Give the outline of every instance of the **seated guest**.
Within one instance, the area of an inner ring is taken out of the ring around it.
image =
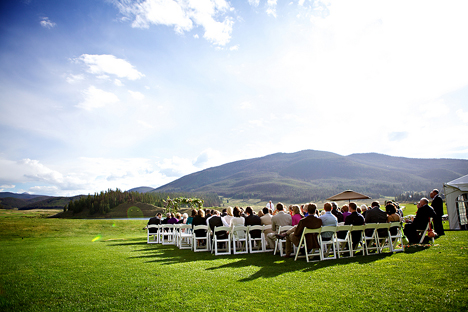
[[[266,206],[262,211],[263,212],[263,216],[261,216],[261,225],[270,225],[270,227],[272,223],[271,219],[272,217],[270,213],[269,214],[269,210]],[[266,238],[268,234],[274,233],[274,231],[270,228],[265,229],[264,232],[265,238]],[[272,249],[274,248],[274,244],[273,246],[268,245],[271,243],[266,239],[266,245],[267,249]]]
[[[204,210],[200,209],[199,209],[196,216],[193,219],[192,224],[192,228],[193,230],[194,226],[201,225],[206,225],[206,220]],[[196,236],[204,236],[206,235],[206,231],[204,230],[196,230],[195,233]]]
[[[260,218],[264,215],[262,210],[258,211],[258,213],[256,215],[260,217]],[[255,210],[254,213],[255,215]]]
[[[187,224],[192,224],[193,218],[197,215],[197,211],[196,209],[192,209],[191,214],[191,215],[192,216],[188,217],[187,222]]]
[[[231,219],[233,218],[233,209],[232,207],[228,207],[226,211],[226,216],[222,217],[223,222],[224,226],[230,226]]]
[[[171,218],[171,213],[167,213],[166,216],[166,218],[161,221],[161,224],[168,224],[168,222]]]
[[[292,226],[294,226],[298,224],[299,222],[303,217],[303,216],[298,205],[293,205],[292,208]]]
[[[356,203],[352,202],[348,205],[350,214],[346,217],[345,224],[346,225],[355,225],[357,226],[366,224],[363,216],[357,212],[357,207]],[[352,231],[351,234],[353,248],[354,250],[359,243],[360,243],[362,234],[361,231]],[[338,237],[342,238],[342,239],[346,236],[346,232],[338,232]]]
[[[258,216],[253,214],[253,211],[251,207],[250,206],[246,208],[245,213],[246,217],[245,218],[245,224],[246,226],[261,225],[261,218]],[[251,232],[251,237],[254,238],[260,238],[261,236],[261,230],[255,230]]]
[[[400,222],[401,220],[400,216],[397,213],[396,207],[395,207],[393,203],[387,203],[386,208],[387,218],[388,222]],[[392,236],[397,234],[397,228],[393,227],[389,229]]]
[[[277,238],[282,238],[286,237],[286,252],[285,257],[289,258],[292,251],[292,243],[297,246],[299,245],[302,234],[305,228],[313,229],[322,227],[322,220],[315,216],[316,204],[310,203],[305,205],[305,208],[309,214],[308,217],[302,218],[297,226],[292,228],[285,233],[280,234],[276,234]],[[319,247],[318,239],[316,234],[306,234],[305,238],[308,250],[314,249]],[[330,208],[331,211],[331,205]]]
[[[169,213],[171,214],[167,214],[171,216],[170,217],[167,221],[167,224],[176,224],[178,221],[177,217],[176,219],[173,213]]]
[[[276,208],[277,213],[273,216],[271,218],[271,227],[272,233],[268,234],[266,238],[267,240],[267,245],[271,247],[271,246],[275,247],[275,239],[276,241],[275,234],[279,232],[278,231],[280,226],[291,226],[292,224],[292,218],[289,214],[284,211],[284,205],[281,202],[277,203]]]
[[[367,212],[368,208],[367,205],[363,204],[362,206],[361,204],[361,213],[365,219]]]
[[[331,211],[332,209],[332,205],[330,202],[326,202],[324,205],[325,214],[319,217],[319,218],[322,222],[322,226],[337,226],[338,222],[337,217],[334,216]],[[322,232],[321,234],[322,240],[330,240],[333,235],[333,232]]]
[[[338,222],[343,222],[343,215],[338,209],[337,203],[335,202],[333,202],[331,203],[332,207],[331,213],[336,217]],[[323,236],[322,237],[323,239]]]
[[[226,216],[227,214],[227,210],[225,207],[222,211],[221,216],[222,217]]]
[[[242,216],[241,218],[241,210],[237,207],[236,206],[233,210],[233,217],[230,222],[231,231],[237,225],[245,226],[245,220]],[[243,230],[242,232],[233,231],[233,235],[234,235],[239,238],[245,238]]]
[[[413,223],[407,223],[404,228],[404,233],[408,239],[410,243],[418,243],[420,238],[418,237],[417,230],[425,230],[429,221],[429,218],[433,218],[436,217],[436,214],[432,207],[428,205],[428,201],[427,198],[421,198],[421,199],[417,206],[418,209],[416,213],[416,216],[412,222]]]
[[[377,200],[372,203],[372,209],[367,210],[367,212],[365,218],[365,222],[366,224],[375,223],[386,223],[388,222],[387,217],[387,213],[384,211],[380,209],[380,204]],[[379,229],[378,232],[379,237],[387,237],[389,232],[385,229]],[[372,236],[373,232],[373,229],[368,229],[370,230],[366,230],[366,236]]]
[[[209,226],[212,232],[214,233],[215,226],[216,227],[220,227],[224,226],[224,225],[221,218],[220,213],[219,211],[215,210],[213,215],[212,216],[209,220]],[[227,232],[225,231],[220,231],[215,233],[218,239],[223,239],[227,238]]]
[[[341,209],[342,210],[343,218],[344,223],[345,221],[347,216],[351,214],[348,210],[349,209],[348,205],[343,205]]]
[[[188,214],[186,213],[184,213],[177,223],[178,224],[187,224]]]
[[[162,215],[161,213],[157,213],[155,216],[155,217],[150,218],[148,222],[146,227],[143,229],[147,229],[148,227],[148,225],[157,225],[161,224],[161,219]],[[150,228],[149,233],[157,233],[157,229],[155,228]]]

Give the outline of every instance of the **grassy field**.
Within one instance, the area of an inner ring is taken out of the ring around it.
[[[296,261],[267,254],[253,254],[216,257],[208,253],[195,253],[172,246],[146,245],[145,222],[128,220],[76,220],[43,218],[47,213],[39,211],[20,212],[0,210],[0,311],[128,311],[243,311],[247,310],[260,311],[312,310],[333,311],[466,311],[468,307],[468,232],[450,232],[436,240],[436,246],[414,246],[401,253],[308,263],[303,259]]]

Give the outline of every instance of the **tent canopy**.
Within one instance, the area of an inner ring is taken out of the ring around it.
[[[327,199],[327,200],[336,201],[344,200],[361,199],[371,199],[371,197],[362,194],[351,190],[347,190],[328,198]]]
[[[468,222],[467,217],[467,204],[466,200],[468,191],[468,175],[466,175],[444,184],[444,191],[446,199],[447,212],[449,220],[450,229],[460,229],[461,227],[466,228]]]

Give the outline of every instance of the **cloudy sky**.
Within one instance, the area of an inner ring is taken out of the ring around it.
[[[140,186],[157,187],[189,173],[237,160],[258,157],[278,152],[294,152],[307,149],[328,151],[344,155],[373,152],[397,156],[425,158],[468,158],[468,1],[386,1],[232,0],[88,0],[72,1],[40,0],[0,1],[0,191],[56,195],[86,194],[117,187],[124,190]]]

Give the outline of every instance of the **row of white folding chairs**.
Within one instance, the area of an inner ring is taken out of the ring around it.
[[[191,225],[181,224],[163,224],[159,225],[149,225],[147,229],[147,243],[160,243],[164,245],[175,245],[182,249],[191,249],[196,252],[203,251],[213,251],[216,255],[221,254],[231,254],[231,245],[233,254],[264,252],[273,251],[266,248],[266,240],[264,231],[272,226],[261,225],[251,226],[235,226],[231,232],[231,227],[215,227],[215,232],[220,231],[225,231],[228,233],[225,239],[219,239],[217,235],[213,235],[208,226],[204,225],[198,225],[193,227],[193,231]],[[224,252],[219,250],[219,244],[225,244],[229,239],[229,248],[224,248]],[[251,231],[260,231],[260,237],[253,237]],[[195,233],[203,231],[204,235],[198,237]],[[211,236],[213,236],[213,240],[211,240]],[[210,245],[210,240],[213,243]]]
[[[402,230],[402,226],[400,222],[392,222],[390,223],[375,223],[357,226],[352,225],[330,226],[325,226],[315,229],[311,229],[307,228],[303,231],[299,245],[295,252],[295,261],[299,257],[300,251],[303,247],[307,262],[311,261],[310,258],[316,256],[319,258],[316,261],[341,258],[342,255],[346,254],[350,257],[354,256],[356,252],[361,251],[363,255],[377,254],[383,252],[385,248],[390,252],[404,251],[403,237]],[[319,248],[308,248],[305,236],[308,234],[316,234],[319,246]],[[352,234],[353,231],[360,231],[360,243],[353,249]],[[326,240],[321,237],[324,232],[331,233],[331,238]],[[337,232],[346,232],[346,236],[342,239],[337,236]],[[378,231],[379,229],[386,233],[380,237]],[[395,235],[392,235],[390,229],[392,228],[396,229]],[[368,234],[366,234],[366,230],[371,230]],[[370,250],[376,250],[372,254]]]
[[[232,253],[235,254],[257,253],[273,251],[273,249],[267,249],[265,230],[271,229],[271,225],[261,225],[245,226],[237,225],[232,228],[230,227],[215,227],[212,242],[212,252],[216,255],[228,255]],[[253,235],[256,230],[261,236]],[[217,233],[219,232],[225,232],[223,233]],[[220,235],[223,238],[219,238]]]

